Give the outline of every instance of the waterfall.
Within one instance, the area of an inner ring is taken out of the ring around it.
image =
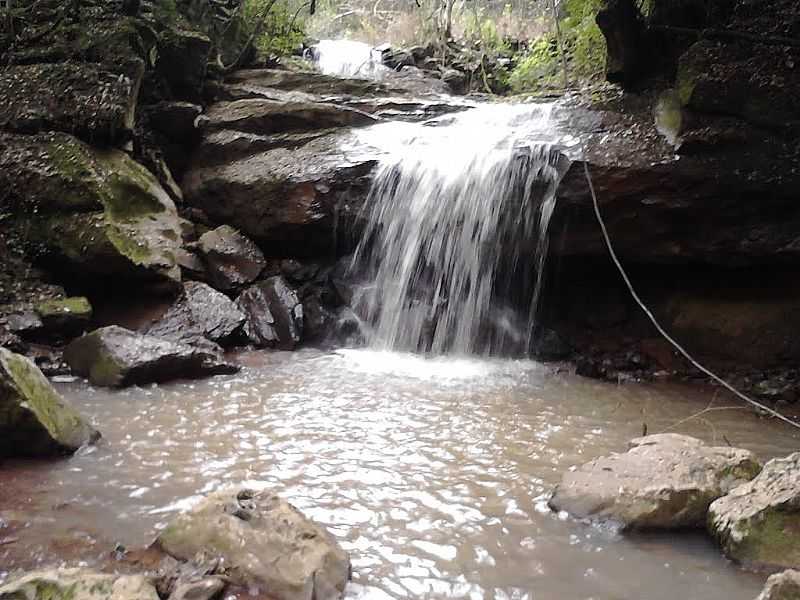
[[[368,78],[380,79],[381,75],[389,70],[381,62],[381,54],[367,43],[347,40],[321,40],[312,48],[311,55],[320,70],[325,74],[343,77]]]
[[[386,150],[364,209],[365,232],[353,258],[353,270],[366,279],[356,307],[371,328],[367,335],[373,347],[440,353],[477,354],[503,354],[524,352],[530,347],[547,249],[547,229],[554,205],[556,189],[569,161],[548,141],[550,105],[488,105],[423,125],[399,124],[371,128],[372,142]]]

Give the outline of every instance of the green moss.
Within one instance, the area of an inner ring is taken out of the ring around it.
[[[77,448],[91,437],[90,430],[77,412],[65,403],[41,372],[29,359],[0,348],[0,368],[6,371],[11,380],[12,390],[16,391],[16,399],[7,397],[11,394],[7,390],[5,404],[12,403],[35,414],[37,420],[57,444],[69,448]],[[5,418],[21,420],[24,416],[21,411],[15,414],[7,413]],[[13,427],[14,422],[5,423]]]
[[[92,306],[86,297],[70,297],[69,298],[49,300],[38,304],[34,307],[35,311],[43,318],[63,316],[65,315],[80,316],[90,318],[92,314]]]
[[[737,542],[732,539],[726,540],[729,547],[731,556],[744,563],[794,568],[800,567],[800,519],[796,512],[785,512],[773,509],[764,512],[754,518],[746,525],[747,530],[741,541]]]

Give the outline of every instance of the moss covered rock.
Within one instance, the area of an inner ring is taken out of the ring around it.
[[[714,502],[709,509],[708,527],[728,557],[749,567],[772,570],[783,568],[800,568],[800,451],[787,457],[774,459],[768,462],[757,478],[734,489],[727,495]]]
[[[84,297],[69,297],[67,298],[59,298],[43,301],[34,306],[34,310],[40,319],[45,330],[54,334],[67,336],[81,333],[90,322],[93,312],[92,307],[88,299]]]
[[[174,203],[149,171],[119,150],[91,148],[70,135],[56,133],[33,136],[0,135],[0,210],[8,211],[19,231],[27,232],[27,241],[38,245],[41,251],[83,274],[113,274],[154,277],[177,280],[181,277],[176,262],[176,253],[181,245],[180,226]]]
[[[350,562],[347,554],[324,528],[307,518],[294,507],[274,494],[243,489],[229,489],[212,494],[190,511],[179,516],[162,531],[156,543],[167,553],[180,560],[191,560],[198,556],[218,561],[232,584],[257,588],[267,596],[276,600],[331,600],[341,598],[346,584],[350,577]]]
[[[564,476],[549,503],[554,510],[565,511],[578,518],[588,518],[613,522],[625,529],[670,529],[704,526],[709,505],[737,485],[756,476],[761,468],[752,452],[728,447],[711,447],[692,437],[675,434],[658,434],[632,440],[628,452],[595,459]]]
[[[0,600],[159,600],[155,587],[142,575],[110,575],[83,569],[71,568],[36,571],[23,576],[0,587]]]
[[[80,447],[99,438],[99,434],[70,406],[60,396],[32,361],[0,347],[0,456],[41,456],[75,451]]]

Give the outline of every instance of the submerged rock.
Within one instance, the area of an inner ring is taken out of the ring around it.
[[[162,531],[156,542],[161,549],[179,560],[193,560],[199,556],[206,560],[218,560],[231,583],[257,590],[276,600],[330,600],[341,598],[350,575],[350,562],[347,554],[324,528],[310,520],[287,502],[273,494],[242,489],[229,489],[212,494],[190,511],[179,516]]]
[[[198,340],[203,338],[215,342],[224,342],[236,334],[245,321],[245,316],[228,297],[203,283],[190,281],[183,284],[183,291],[176,301],[159,320],[149,327],[146,334],[188,344],[196,344]]]
[[[97,440],[100,436],[71,406],[64,401],[32,361],[0,347],[0,456],[41,456],[74,451],[86,444]]]
[[[0,587],[0,600],[160,600],[155,588],[143,575],[112,575],[79,568],[66,568],[36,571],[23,576]]]
[[[267,265],[263,254],[256,244],[229,225],[224,225],[205,233],[199,239],[199,251],[205,264],[208,277],[210,281],[217,289],[230,290],[255,281]]]
[[[281,276],[275,276],[248,288],[237,298],[237,304],[246,315],[245,333],[250,341],[257,346],[278,347],[285,349],[292,349],[302,341],[304,322],[303,307],[296,293]]]
[[[773,569],[782,568],[800,568],[800,451],[784,458],[777,458],[768,462],[756,478],[734,489],[727,495],[714,502],[709,509],[708,526],[729,558],[753,568]]]
[[[791,570],[786,571],[770,576],[766,583],[764,588],[756,600],[800,600],[800,571]]]
[[[65,349],[64,358],[75,373],[88,378],[93,385],[115,387],[163,381],[185,377],[193,377],[236,372],[238,367],[224,362],[214,348],[198,347],[141,334],[116,326],[109,326],[97,330],[73,341]]]
[[[692,527],[702,527],[705,523],[709,505],[744,481],[748,481],[758,474],[760,466],[753,454],[747,450],[725,447],[711,447],[692,437],[675,434],[658,434],[632,440],[626,453],[597,458],[564,475],[548,505],[555,510],[565,511],[578,518],[588,518],[615,522],[625,529],[668,529]]]

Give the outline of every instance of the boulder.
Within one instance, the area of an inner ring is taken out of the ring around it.
[[[50,130],[73,134],[87,141],[113,143],[129,137],[133,130],[136,105],[143,69],[135,69],[128,75],[108,71],[98,65],[74,62],[52,64],[10,65],[0,73],[0,129],[13,132],[30,134]]]
[[[752,452],[736,448],[707,446],[700,440],[679,434],[658,434],[631,440],[628,452],[595,459],[565,474],[549,503],[554,510],[569,512],[573,517],[614,522],[624,529],[672,529],[704,526],[709,505],[738,485],[755,477],[761,468]]]
[[[213,342],[225,342],[234,336],[245,322],[245,316],[228,297],[203,283],[191,281],[183,284],[183,291],[176,301],[161,318],[148,328],[146,334],[188,344],[195,344],[197,340],[204,338]]]
[[[792,570],[788,570],[781,573],[775,574],[769,577],[764,588],[755,600],[800,600],[800,571]]]
[[[303,307],[296,293],[281,276],[275,276],[248,288],[237,298],[237,304],[247,317],[244,330],[249,340],[257,346],[278,347],[284,349],[292,349],[302,341],[304,322]]]
[[[191,167],[183,179],[183,190],[187,204],[203,211],[214,221],[228,223],[258,242],[260,247],[281,256],[307,256],[329,252],[334,242],[336,229],[356,217],[366,195],[370,182],[369,176],[376,164],[375,151],[364,147],[353,147],[354,141],[351,131],[340,129],[333,132],[316,132],[265,136],[228,130],[210,133],[205,136]]]
[[[164,381],[177,378],[201,376],[236,372],[238,368],[222,361],[219,353],[214,348],[198,347],[141,334],[116,326],[108,326],[76,339],[65,348],[64,357],[73,372],[89,379],[92,384],[100,386],[118,387]]]
[[[87,569],[73,568],[58,569],[35,571],[12,581],[0,587],[0,600],[159,600],[155,587],[143,575],[115,575],[96,572]]]
[[[150,172],[119,150],[90,147],[71,136],[64,134],[46,134],[31,136],[0,134],[0,211],[9,212],[11,226],[27,233],[28,240],[39,245],[42,254],[81,275],[116,275],[140,279],[178,280],[181,275],[174,256],[181,245],[180,226],[174,203]]]
[[[211,494],[190,511],[179,516],[162,531],[155,543],[165,552],[180,560],[217,560],[231,583],[256,590],[275,600],[330,600],[341,598],[346,584],[350,577],[350,562],[347,554],[324,528],[310,520],[287,502],[266,491],[259,492],[243,489],[230,489]]]
[[[708,527],[728,557],[749,567],[761,569],[800,568],[800,451],[784,458],[777,458],[768,462],[756,478],[734,489],[730,493],[711,504],[708,517]]]
[[[42,456],[74,451],[86,444],[97,440],[101,436],[73,408],[64,401],[32,361],[0,347],[0,456]]]
[[[212,600],[218,597],[225,587],[225,581],[218,577],[206,577],[194,580],[179,582],[175,586],[168,600]]]
[[[165,136],[168,140],[182,144],[192,139],[197,132],[196,122],[202,111],[202,107],[193,103],[177,101],[164,101],[149,106],[145,109],[144,113],[148,123],[155,131]]]
[[[226,290],[232,290],[255,281],[265,268],[266,261],[262,252],[255,243],[232,227],[224,225],[205,233],[199,238],[198,249],[206,268],[206,272],[210,281],[217,289]]]

